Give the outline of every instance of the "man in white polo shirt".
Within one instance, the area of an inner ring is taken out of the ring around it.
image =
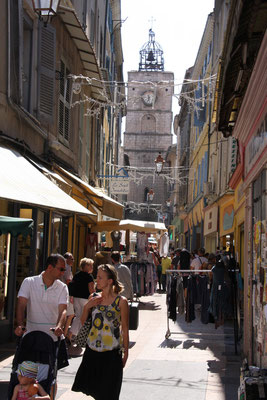
[[[18,337],[33,331],[42,331],[50,335],[55,342],[63,333],[64,326],[66,319],[66,312],[68,300],[68,288],[60,279],[66,270],[64,257],[59,254],[53,254],[46,259],[45,270],[39,275],[31,277],[25,278],[21,285],[18,296],[16,315],[17,325],[15,333]],[[67,357],[65,341],[61,341],[58,358],[58,367],[66,363],[65,357]],[[25,311],[27,311],[26,326],[24,326]]]

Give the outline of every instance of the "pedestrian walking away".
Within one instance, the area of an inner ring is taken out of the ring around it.
[[[76,392],[81,392],[92,397],[96,400],[118,400],[120,394],[122,382],[123,370],[128,358],[129,338],[128,324],[129,322],[129,312],[127,299],[119,294],[123,288],[118,279],[117,273],[114,267],[108,264],[103,264],[98,267],[97,278],[97,289],[101,291],[90,296],[88,303],[85,305],[81,320],[83,324],[91,313],[92,323],[87,340],[86,348],[82,362],[77,372],[72,390]]]
[[[133,300],[133,288],[131,276],[131,273],[128,267],[120,262],[121,257],[119,251],[114,251],[111,253],[111,257],[112,263],[117,271],[118,277],[119,282],[123,285],[123,289],[121,293],[121,295],[126,297],[129,300]]]
[[[61,278],[62,282],[69,286],[69,283],[72,281],[73,277],[72,269],[74,262],[74,258],[72,254],[73,253],[67,252],[63,255],[66,261],[65,266],[66,264],[66,270]],[[68,332],[69,326],[70,326],[75,315],[74,311],[73,298],[70,294],[69,299],[67,307],[66,318],[66,323],[64,329],[64,336],[68,338]]]
[[[93,271],[93,267],[94,261],[88,258],[84,258],[80,260],[80,269],[74,276],[72,281],[69,285],[70,296],[73,296],[73,300],[75,315],[73,322],[68,335],[69,339],[71,339],[72,335],[76,336],[81,328],[81,319],[83,308],[87,302],[89,297],[95,290],[94,280],[92,275]]]

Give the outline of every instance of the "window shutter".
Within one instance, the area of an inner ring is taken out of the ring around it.
[[[208,152],[205,152],[204,165],[204,182],[207,182],[208,178],[207,173],[208,175]]]
[[[55,70],[55,54],[56,36],[56,32],[54,28],[50,25],[44,27],[43,23],[40,21],[39,30],[39,54],[38,61],[39,59],[38,72],[38,118],[45,121],[49,123],[53,123],[54,113]]]

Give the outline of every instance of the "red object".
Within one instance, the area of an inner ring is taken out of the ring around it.
[[[38,385],[36,384],[30,384],[28,389],[28,393],[30,397],[34,396],[34,395],[38,394]]]

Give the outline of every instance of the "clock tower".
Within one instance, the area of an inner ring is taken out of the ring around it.
[[[167,151],[172,142],[172,136],[171,132],[172,122],[172,102],[174,77],[173,72],[164,72],[164,64],[163,51],[160,46],[155,40],[155,35],[151,28],[149,31],[149,41],[140,49],[140,54],[139,71],[128,71],[128,85],[126,127],[124,135],[124,158],[132,166],[143,171],[146,169],[155,169],[155,160],[159,154],[165,159]],[[145,220],[162,221],[162,215],[160,208],[164,209],[165,204],[168,198],[167,187],[167,182],[161,176],[156,174],[152,177],[150,172],[150,176],[145,177],[139,182],[130,181],[130,191],[127,197],[128,211],[126,206],[126,218]],[[134,207],[130,204],[141,205],[138,212],[132,212]],[[153,194],[153,199],[149,196],[149,192]],[[158,206],[153,207],[153,204]]]

